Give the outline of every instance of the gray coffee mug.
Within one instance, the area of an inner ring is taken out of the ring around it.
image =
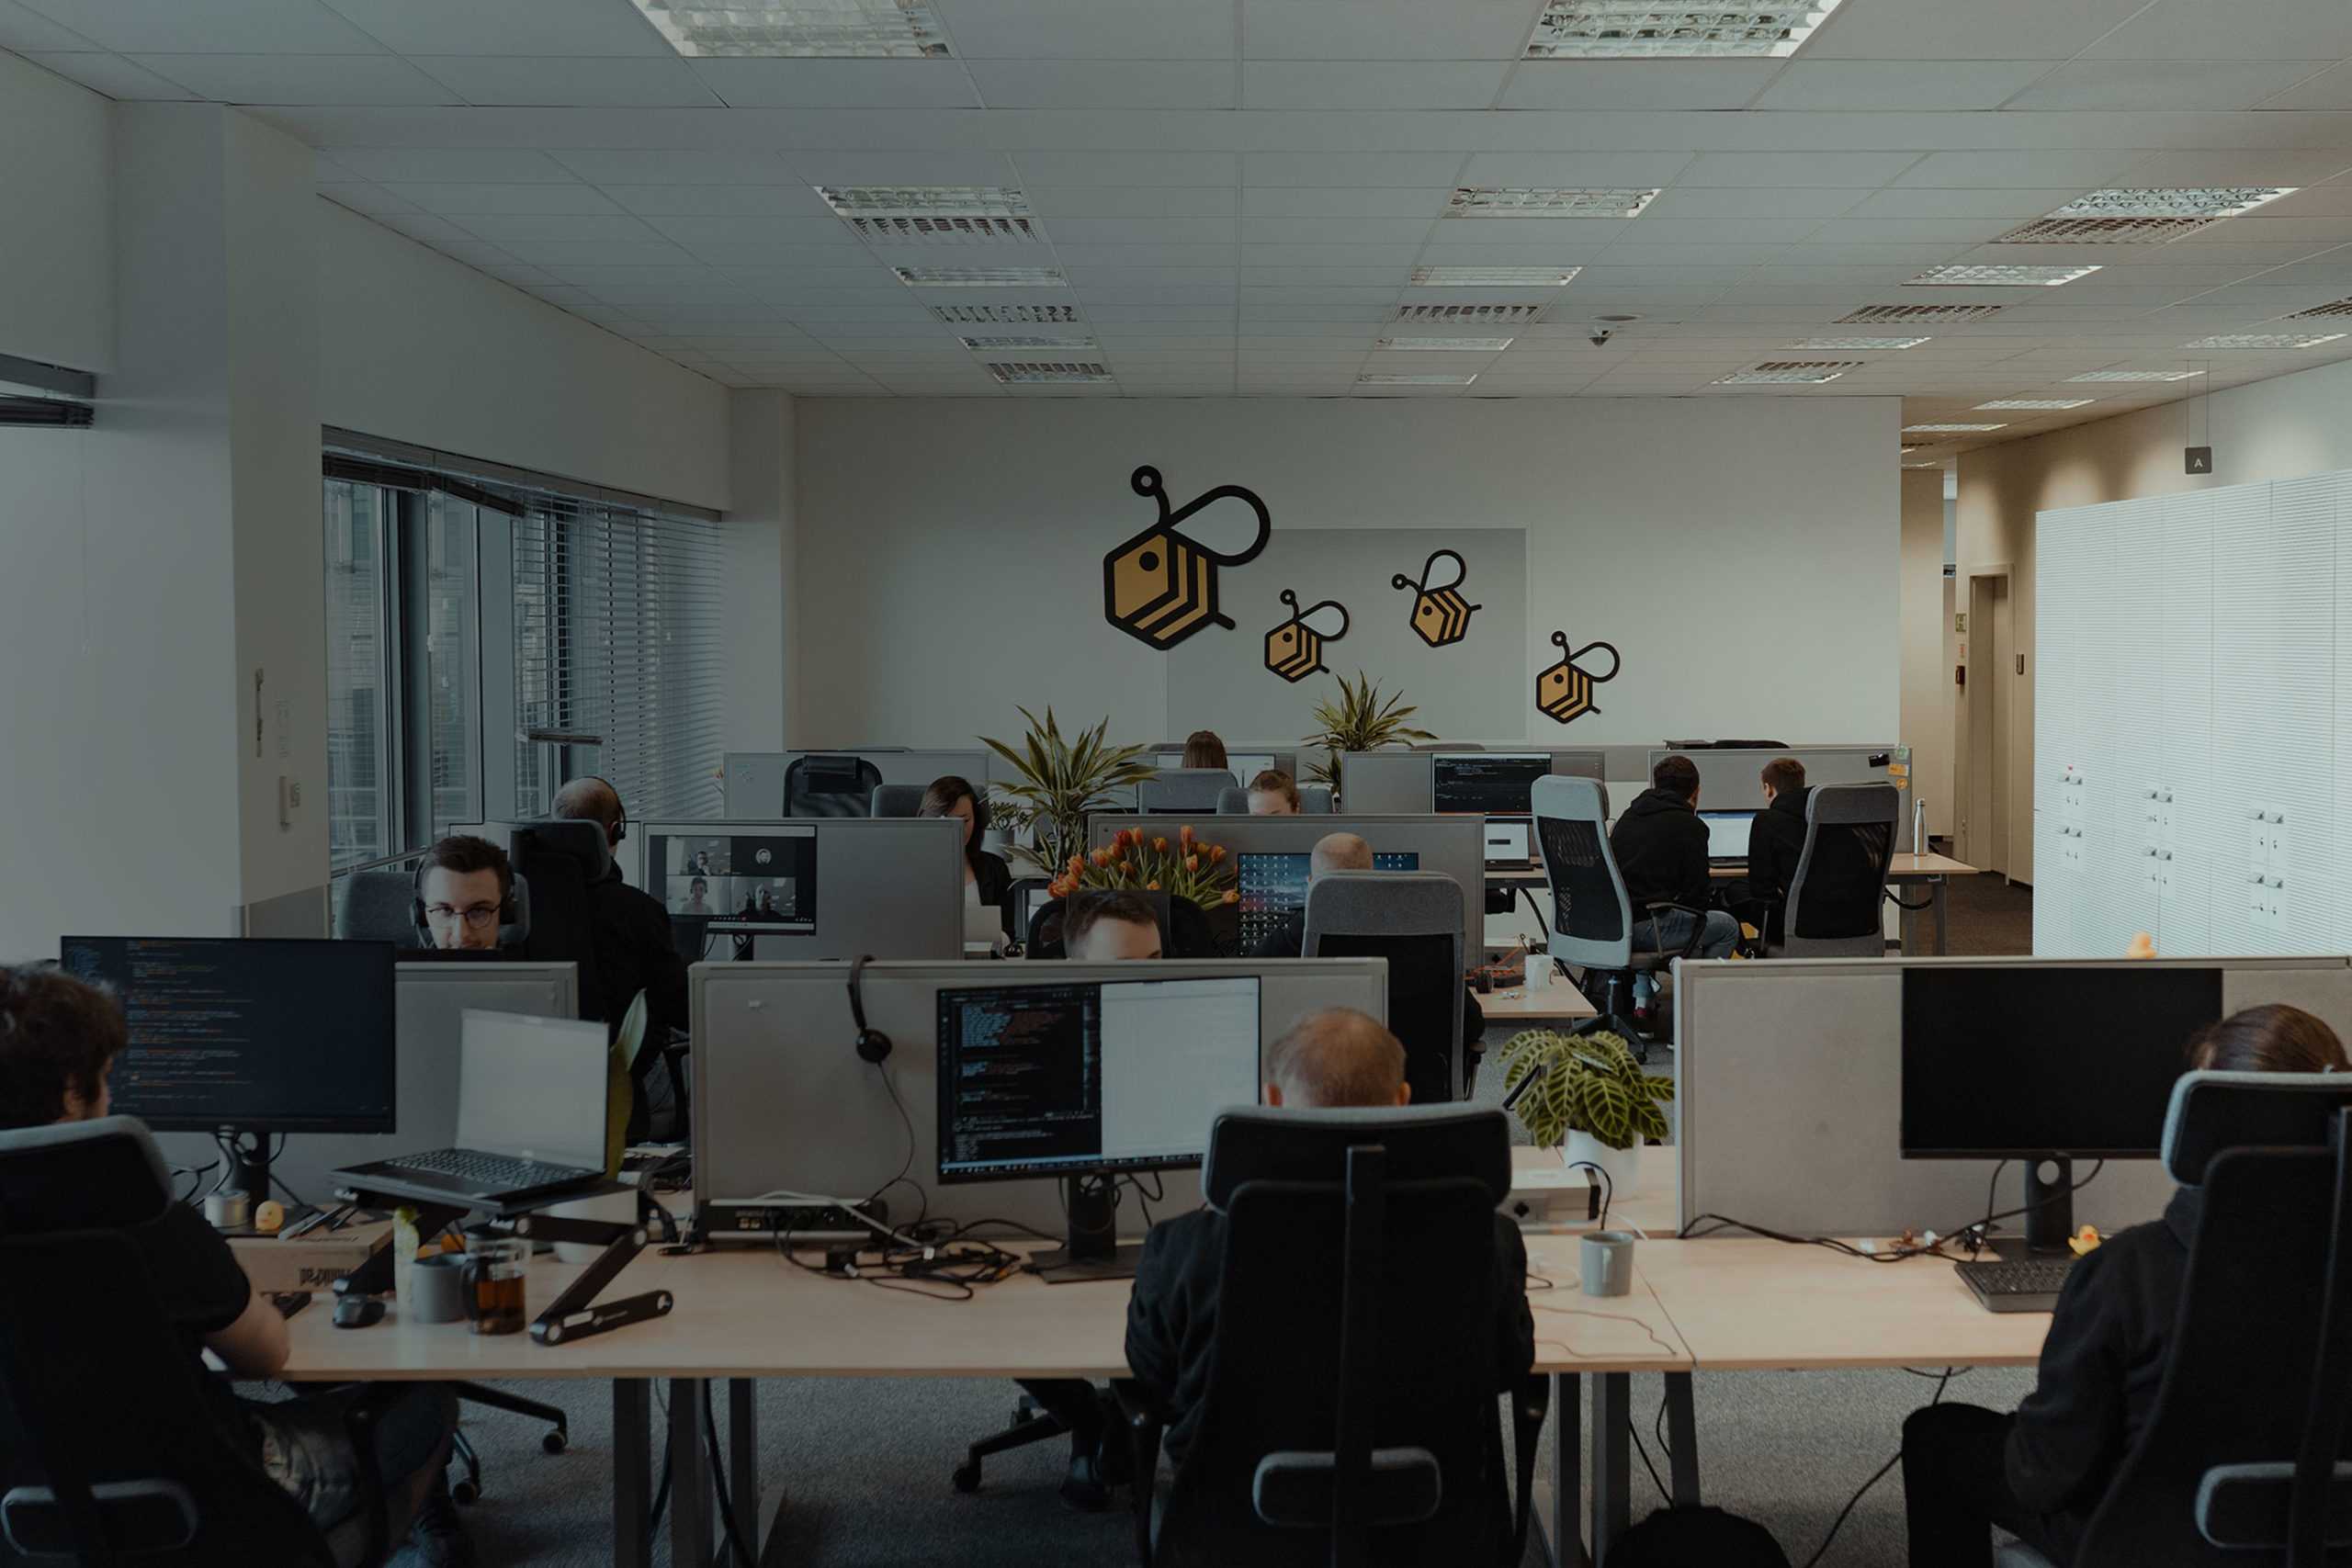
[[[426,1324],[458,1323],[465,1318],[463,1254],[437,1253],[415,1258],[413,1270],[411,1298],[414,1321]]]
[[[1581,1237],[1581,1288],[1584,1294],[1594,1296],[1620,1296],[1631,1293],[1635,1235],[1623,1232],[1600,1232]]]

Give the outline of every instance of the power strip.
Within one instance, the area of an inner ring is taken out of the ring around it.
[[[876,1239],[875,1229],[842,1206],[721,1201],[709,1205],[709,1219],[705,1228],[708,1239],[715,1242],[734,1239],[767,1242],[787,1234],[795,1242],[851,1241],[862,1243]],[[874,1221],[888,1224],[887,1203],[878,1201],[865,1206]]]

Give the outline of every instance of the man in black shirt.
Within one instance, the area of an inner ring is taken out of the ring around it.
[[[647,998],[649,1027],[633,1072],[637,1084],[627,1137],[633,1141],[644,1138],[650,1127],[648,1066],[660,1059],[674,1031],[684,1032],[689,1022],[686,964],[673,942],[670,916],[659,898],[627,884],[610,852],[627,838],[628,817],[617,793],[602,778],[585,777],[567,783],[553,801],[553,817],[592,821],[605,831],[608,854],[605,874],[587,887],[588,914],[600,989],[608,1015],[604,1021],[616,1029],[640,990]],[[762,918],[779,919],[771,906]]]
[[[359,1512],[361,1481],[343,1415],[361,1385],[273,1404],[243,1400],[200,1364],[209,1348],[237,1379],[264,1382],[277,1377],[289,1356],[287,1322],[269,1301],[254,1293],[227,1241],[187,1204],[172,1201],[158,1218],[124,1232],[144,1259],[155,1292],[201,1375],[198,1381],[225,1433],[307,1510],[322,1531],[334,1532]],[[94,1120],[109,1114],[108,1068],[129,1039],[123,1012],[104,992],[46,966],[0,971],[0,1129]],[[375,1431],[376,1458],[395,1538],[405,1531],[428,1568],[471,1568],[473,1548],[441,1474],[457,1423],[456,1400],[442,1383],[414,1383],[386,1410]]]
[[[1766,763],[1761,773],[1761,794],[1766,806],[1753,819],[1749,836],[1747,896],[1768,905],[1766,934],[1769,943],[1782,941],[1785,903],[1801,858],[1806,831],[1806,807],[1811,795],[1802,761],[1784,756]]]
[[[1697,768],[1688,758],[1676,754],[1661,759],[1653,770],[1653,786],[1630,803],[1610,833],[1611,849],[1633,907],[1634,951],[1680,953],[1698,930],[1694,957],[1712,959],[1728,957],[1738,941],[1738,924],[1727,912],[1709,908],[1713,895],[1708,829],[1695,811],[1701,784]],[[1673,903],[1704,913],[1664,912],[1653,922],[1644,906],[1655,902]]]
[[[1148,1233],[1131,1298],[1125,1351],[1134,1378],[1174,1416],[1164,1442],[1171,1461],[1181,1466],[1194,1433],[1198,1412],[1209,1381],[1227,1221],[1223,1215],[1206,1207],[1158,1223]],[[1266,1055],[1266,1103],[1306,1109],[1368,1108],[1408,1103],[1404,1046],[1378,1022],[1359,1011],[1333,1009],[1306,1017],[1273,1043]],[[1498,1393],[1506,1390],[1533,1365],[1533,1323],[1525,1294],[1526,1254],[1517,1224],[1499,1213],[1495,1216],[1495,1275]]]

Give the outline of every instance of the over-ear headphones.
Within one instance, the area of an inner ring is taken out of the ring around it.
[[[862,1060],[878,1066],[886,1060],[893,1049],[893,1043],[888,1034],[868,1026],[862,999],[862,976],[865,965],[872,960],[872,955],[866,953],[853,961],[848,984],[850,1008],[857,1029],[854,1045],[855,1053]]]
[[[607,780],[596,775],[583,775],[584,779],[602,784],[613,794],[618,813],[616,823],[607,831],[608,848],[616,847],[626,839],[628,828],[628,820],[626,805],[617,789]]]
[[[413,874],[412,887],[412,922],[415,930],[429,936],[430,928],[422,891],[422,879],[426,871],[434,868],[431,862],[420,860]],[[498,905],[498,921],[502,928],[517,924],[518,913],[514,897],[510,872],[510,879]]]

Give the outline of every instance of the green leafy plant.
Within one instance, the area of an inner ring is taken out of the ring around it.
[[[1673,1080],[1645,1074],[1627,1042],[1611,1032],[1573,1036],[1548,1030],[1531,1030],[1513,1036],[1500,1050],[1506,1096],[1530,1075],[1543,1069],[1544,1076],[1517,1104],[1516,1113],[1537,1146],[1557,1146],[1570,1131],[1582,1131],[1608,1147],[1622,1150],[1648,1138],[1665,1139],[1670,1133],[1661,1106],[1674,1098]]]
[[[1035,844],[1015,844],[1011,853],[1023,864],[1048,877],[1060,874],[1072,856],[1085,854],[1085,816],[1117,804],[1110,792],[1154,777],[1158,773],[1144,745],[1114,747],[1105,742],[1109,718],[1072,738],[1064,738],[1050,706],[1042,723],[1024,707],[1019,710],[1030,728],[1019,749],[983,736],[982,741],[1017,771],[1018,781],[993,783],[992,791],[1020,803],[1037,836]]]
[[[1322,728],[1302,739],[1302,744],[1321,749],[1326,757],[1308,768],[1308,780],[1340,789],[1343,755],[1436,739],[1430,732],[1408,727],[1405,722],[1418,708],[1403,704],[1402,694],[1385,697],[1361,670],[1352,683],[1345,677],[1339,677],[1340,696],[1336,703],[1328,699],[1317,702],[1313,717]]]
[[[1226,849],[1199,841],[1187,823],[1174,839],[1133,829],[1119,829],[1111,844],[1081,859],[1072,858],[1048,888],[1054,897],[1062,897],[1079,887],[1167,892],[1206,909],[1238,901]]]

